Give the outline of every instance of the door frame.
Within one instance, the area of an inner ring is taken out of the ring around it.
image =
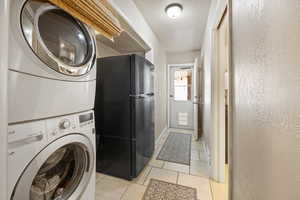
[[[7,196],[7,133],[7,126],[8,125],[7,118],[7,90],[8,56],[8,40],[9,24],[10,0],[2,0],[0,3],[0,23],[2,30],[0,33],[0,43],[2,44],[0,48],[0,120],[0,134],[0,149],[0,186],[1,184],[0,191],[0,199],[8,199]]]
[[[198,88],[199,94],[199,108],[197,109],[200,109],[200,116],[198,116],[198,118],[200,117],[200,126],[199,133],[202,137],[204,134],[204,112],[205,94],[205,60],[204,55],[202,55],[200,56],[199,71],[200,75],[199,80],[199,90]],[[208,153],[209,151],[209,150],[207,146],[205,147],[207,151]]]
[[[200,66],[199,62],[200,62],[199,58],[195,58],[194,64],[193,79],[193,101],[194,121],[194,135],[193,133],[194,140],[198,141],[200,139],[199,136],[199,114],[200,96],[200,90],[199,92],[200,86]]]
[[[231,32],[230,13],[230,9],[227,1],[219,14],[219,15],[213,27],[212,36],[212,54],[213,52],[212,61],[212,89],[213,87],[212,97],[213,105],[212,109],[213,123],[212,122],[213,133],[212,131],[213,136],[212,155],[213,153],[212,167],[211,172],[212,178],[218,182],[224,183],[225,179],[225,135],[220,134],[220,129],[222,125],[221,116],[225,111],[225,104],[224,107],[224,112],[220,111],[219,107],[220,97],[221,89],[219,86],[218,78],[220,75],[218,60],[218,30],[221,23],[226,13],[227,14],[228,20],[228,43],[229,47],[228,52],[228,88],[229,92],[228,99],[229,97],[228,106],[228,144],[229,152],[228,150],[229,162],[229,169],[228,173],[229,181],[229,185],[231,185],[231,172],[232,162],[231,157],[232,147],[231,143],[232,125],[231,127],[232,119],[232,83],[231,46]]]
[[[191,67],[192,71],[193,69],[193,75],[194,73],[194,68],[196,63],[185,63],[183,64],[168,64],[167,67],[168,68],[167,71],[167,101],[168,105],[167,106],[168,110],[167,114],[168,122],[168,128],[171,128],[170,124],[171,116],[170,118],[171,113],[171,109],[170,102],[169,97],[170,99],[170,88],[171,90],[170,83],[170,72],[171,68],[176,66],[177,67]],[[194,92],[193,94],[193,99],[194,97]],[[194,85],[194,81],[193,79],[193,83]],[[194,74],[193,77],[194,79]]]

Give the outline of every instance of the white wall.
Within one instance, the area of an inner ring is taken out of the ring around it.
[[[121,53],[114,49],[102,43],[101,41],[97,40],[97,58],[101,58],[114,56],[127,55],[132,54],[136,54],[141,56],[145,56],[145,52],[125,52]]]
[[[179,64],[194,63],[195,59],[200,57],[201,52],[199,51],[201,50],[194,50],[196,51],[180,52],[168,52],[167,55],[167,63],[170,64]]]
[[[1,29],[0,34],[0,87],[0,199],[8,199],[6,195],[7,195],[7,68],[8,70],[7,61],[7,51],[8,43],[7,45],[8,37],[8,10],[9,6],[8,5],[10,1],[8,0],[0,0],[0,25]]]
[[[213,114],[212,116],[213,110],[213,90],[212,92],[213,86],[213,49],[213,45],[212,34],[215,23],[216,24],[219,17],[225,5],[225,0],[212,0],[207,23],[204,40],[200,57],[204,59],[204,64],[203,68],[204,74],[204,88],[205,86],[204,95],[203,121],[203,138],[206,144],[207,149],[208,149],[211,161],[215,161],[214,154],[215,156],[213,141],[214,143],[213,132]],[[217,177],[216,172],[213,171],[212,174],[213,177]]]
[[[135,4],[132,0],[107,0],[120,14],[127,22],[145,41],[151,48],[152,50],[146,54],[146,58],[150,60],[154,64],[156,68],[155,95],[155,126],[156,137],[158,137],[162,131],[166,128],[167,124],[167,89],[166,72],[167,68],[166,57],[166,53],[161,44],[159,40],[154,33]]]
[[[106,57],[115,56],[122,55],[119,52],[104,44],[99,41],[97,41],[97,58],[101,58]]]

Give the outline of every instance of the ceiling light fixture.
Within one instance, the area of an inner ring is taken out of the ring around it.
[[[179,17],[182,13],[183,11],[183,7],[182,5],[177,3],[173,3],[173,4],[168,5],[165,10],[166,13],[170,18],[175,19]]]

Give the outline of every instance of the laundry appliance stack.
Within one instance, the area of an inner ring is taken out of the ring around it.
[[[41,200],[64,199],[83,199],[90,200],[95,199],[95,140],[94,105],[96,82],[96,48],[94,32],[84,24],[57,7],[45,1],[29,0],[11,0],[10,7],[10,35],[8,85],[8,118],[9,122],[8,141],[8,192],[10,200]]]

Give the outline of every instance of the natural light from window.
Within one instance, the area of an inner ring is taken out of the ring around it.
[[[191,99],[192,93],[191,95],[192,87],[192,70],[190,69],[179,69],[181,70],[176,70],[174,74],[174,100],[179,101],[190,101]]]

